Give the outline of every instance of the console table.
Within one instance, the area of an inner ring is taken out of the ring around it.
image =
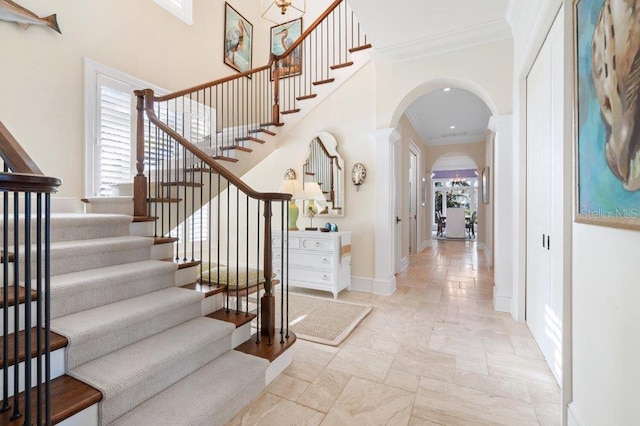
[[[351,256],[351,232],[345,232],[293,231],[289,231],[289,258],[288,269],[290,286],[327,291],[331,292],[336,300],[339,292],[346,288],[351,291],[351,274],[350,270]],[[282,246],[284,241],[284,253],[286,261],[286,232],[283,239],[282,231],[274,231],[272,240],[273,256],[272,266],[278,280],[282,275]],[[287,274],[285,262],[284,277]]]

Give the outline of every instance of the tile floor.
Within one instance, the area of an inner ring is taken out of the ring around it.
[[[409,269],[397,276],[397,291],[390,297],[343,291],[338,300],[370,304],[375,308],[352,334],[338,348],[297,340],[293,363],[258,398],[231,421],[230,425],[460,425],[476,424],[507,425],[560,425],[560,391],[527,326],[515,322],[509,314],[494,312],[492,305],[492,273],[473,242],[433,241],[434,246],[417,255],[411,256]],[[328,297],[327,293],[316,293]]]

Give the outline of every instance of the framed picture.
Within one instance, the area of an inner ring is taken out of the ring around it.
[[[490,202],[489,184],[490,180],[490,170],[489,165],[482,170],[481,177],[481,188],[482,200],[483,204],[489,204]]]
[[[248,21],[231,6],[225,2],[224,51],[224,63],[240,72],[244,72],[252,69],[252,50],[253,28],[252,24]]]
[[[281,55],[302,35],[302,18],[301,18],[271,27],[271,53],[275,55]],[[279,77],[284,78],[302,74],[302,44],[294,49],[293,53],[278,64]]]
[[[636,60],[640,38],[640,28],[638,10],[633,6],[638,2],[619,0],[574,0],[574,12],[575,88],[576,98],[574,123],[576,139],[575,143],[577,167],[576,210],[575,218],[576,222],[640,230],[640,149],[638,103],[637,88],[640,81],[640,61]]]

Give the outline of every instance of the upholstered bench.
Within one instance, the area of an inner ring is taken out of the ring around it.
[[[227,268],[227,266],[218,266],[216,265],[202,270],[199,280],[202,285],[211,285],[227,287],[228,291],[234,291],[239,290],[246,291],[247,286],[251,292],[259,285],[264,284],[264,271],[257,269],[243,266]]]

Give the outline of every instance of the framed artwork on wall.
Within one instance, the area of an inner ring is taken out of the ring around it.
[[[490,202],[489,186],[490,178],[490,174],[489,165],[482,170],[481,177],[481,188],[482,200],[483,204],[489,204]]]
[[[281,55],[302,35],[302,18],[301,18],[271,27],[271,53],[275,55]],[[300,75],[302,72],[302,44],[294,49],[293,53],[278,64],[279,77],[282,78]]]
[[[247,20],[231,6],[225,2],[224,51],[224,63],[240,72],[244,72],[252,69],[252,51],[253,27],[251,23]]]
[[[575,222],[640,230],[640,124],[638,86],[640,82],[640,62],[638,53],[640,49],[640,9],[637,1],[619,0],[574,0],[574,40],[575,60],[574,79],[576,97],[574,127],[577,169]]]

